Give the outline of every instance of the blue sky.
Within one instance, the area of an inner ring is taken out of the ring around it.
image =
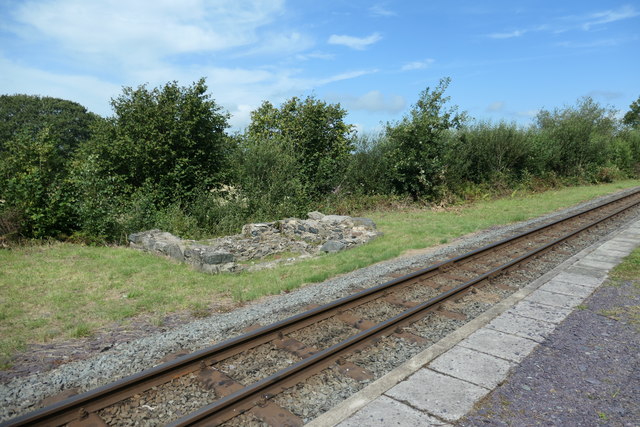
[[[333,103],[339,102],[349,113],[347,120],[363,131],[375,131],[384,123],[401,119],[425,87],[434,87],[443,76],[452,77],[448,92],[451,102],[480,120],[505,120],[527,125],[539,110],[574,105],[578,97],[589,96],[624,113],[631,102],[640,96],[640,3],[626,1],[394,1],[174,0],[0,0],[0,93],[23,93],[52,96],[72,100],[105,117],[111,114],[109,99],[120,94],[123,86],[158,85],[175,80],[186,86],[204,75],[213,98],[232,115],[231,123],[237,130],[247,125],[252,111],[267,99],[276,105],[293,96],[312,95]]]

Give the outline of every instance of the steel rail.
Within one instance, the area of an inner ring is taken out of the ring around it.
[[[526,253],[517,258],[495,268],[422,303],[332,346],[314,354],[257,382],[235,392],[168,425],[172,427],[185,427],[190,426],[213,425],[216,417],[222,417],[220,422],[242,413],[238,408],[245,410],[262,402],[291,385],[284,385],[289,379],[319,364],[326,366],[365,341],[386,333],[391,330],[397,329],[400,325],[418,317],[438,304],[468,290],[474,285],[494,277],[540,253],[545,251],[590,228],[639,204],[639,201],[631,205],[626,206],[605,217],[592,222],[582,227]]]
[[[178,375],[183,375],[198,370],[203,362],[214,363],[239,352],[240,348],[251,348],[271,340],[287,329],[296,326],[294,330],[300,328],[299,324],[307,324],[319,317],[328,317],[326,313],[343,308],[364,298],[380,293],[416,278],[471,258],[569,220],[605,207],[640,194],[638,190],[589,209],[585,209],[571,215],[534,228],[523,233],[487,245],[477,249],[432,265],[409,274],[353,294],[244,334],[224,341],[175,360],[165,363],[69,398],[57,403],[23,415],[3,423],[0,427],[35,425],[62,425],[82,417],[86,412],[94,412],[132,396],[137,393],[169,381]]]

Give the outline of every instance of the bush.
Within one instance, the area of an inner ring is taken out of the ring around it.
[[[300,181],[310,196],[314,197],[331,192],[341,183],[345,166],[352,148],[353,126],[345,123],[344,119],[347,113],[339,104],[328,104],[313,97],[308,97],[304,100],[294,97],[277,108],[267,101],[251,114],[251,122],[245,136],[253,142],[253,146],[269,143],[272,147],[283,144],[283,150],[296,158],[299,165],[298,174],[291,179]]]
[[[397,194],[408,194],[415,200],[419,198],[437,199],[444,181],[444,168],[443,149],[447,135],[450,130],[457,129],[462,125],[466,117],[464,113],[458,115],[456,107],[446,107],[450,97],[445,97],[444,93],[450,82],[449,77],[441,80],[438,86],[432,91],[429,87],[421,93],[418,101],[409,114],[396,124],[387,124],[386,133],[392,148],[389,153],[389,162],[391,169],[391,182]]]

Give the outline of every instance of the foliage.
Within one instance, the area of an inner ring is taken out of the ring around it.
[[[189,195],[197,188],[210,188],[219,182],[224,168],[228,149],[225,132],[228,117],[207,93],[206,82],[202,79],[188,87],[179,87],[176,82],[167,83],[164,87],[150,90],[143,85],[135,89],[125,87],[122,94],[111,101],[115,116],[100,123],[91,141],[83,147],[82,159],[91,159],[102,175],[117,177],[118,185],[129,192],[142,188],[153,189],[161,202],[165,202]]]
[[[299,179],[313,196],[325,194],[336,189],[341,181],[341,173],[352,149],[353,126],[345,123],[346,110],[342,109],[339,104],[329,104],[310,96],[303,100],[294,97],[277,108],[267,101],[251,114],[251,122],[247,131],[247,138],[260,143],[269,141],[273,144],[291,147],[300,165],[299,174],[293,179]]]
[[[393,192],[393,188],[390,183],[389,177],[391,168],[390,159],[391,144],[384,134],[372,135],[374,134],[367,134],[363,135],[359,135],[355,138],[353,151],[350,156],[348,163],[345,169],[345,176],[344,185],[346,193],[368,195],[388,195]]]
[[[73,180],[79,192],[78,206],[83,228],[92,234],[111,239],[122,239],[127,233],[151,227],[156,223],[158,213],[174,203],[195,198],[200,191],[205,191],[220,183],[225,173],[230,149],[225,131],[228,117],[207,93],[206,82],[202,79],[188,87],[179,87],[175,81],[160,88],[148,89],[143,85],[136,89],[124,88],[123,94],[111,101],[116,116],[95,123],[92,139],[81,146],[73,170]]]
[[[90,135],[90,124],[99,117],[88,112],[86,108],[74,102],[57,98],[18,94],[19,95],[0,95],[0,153],[6,150],[6,144],[16,138],[36,137],[43,132],[47,132],[49,138],[57,141],[56,147],[57,155],[65,159],[70,157],[79,144],[87,140]]]
[[[591,166],[604,165],[607,158],[606,153],[616,129],[615,111],[602,107],[588,96],[579,100],[576,107],[568,107],[561,109],[556,109],[552,112],[543,109],[537,114],[537,126],[546,146],[546,155],[544,161],[547,168],[566,176],[572,174],[580,173]]]
[[[640,129],[640,95],[635,101],[630,104],[629,111],[623,116],[622,123],[631,127],[638,129]]]
[[[451,140],[447,150],[447,180],[450,187],[462,182],[472,182],[477,184],[485,182],[491,182],[496,179],[513,178],[523,175],[530,168],[533,155],[531,132],[512,123],[500,122],[496,124],[485,122],[463,127]]]
[[[386,131],[389,141],[393,148],[389,154],[392,175],[391,182],[397,192],[403,194],[410,194],[415,200],[422,197],[431,198],[438,197],[439,186],[443,184],[444,173],[443,149],[446,136],[448,131],[459,128],[463,123],[466,117],[465,113],[457,113],[457,107],[446,107],[449,100],[444,94],[450,82],[450,78],[443,78],[434,90],[428,88],[422,92],[416,104],[411,110],[398,124],[387,124]]]
[[[0,217],[11,216],[18,216],[23,219],[19,227],[22,234],[29,237],[59,236],[74,227],[74,217],[72,209],[72,197],[66,177],[65,160],[59,153],[59,140],[52,135],[48,128],[43,128],[33,137],[27,132],[21,133],[6,141],[0,162]]]

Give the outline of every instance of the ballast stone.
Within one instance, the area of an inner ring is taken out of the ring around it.
[[[243,226],[241,234],[200,241],[184,240],[167,232],[155,229],[129,235],[130,247],[166,256],[181,262],[189,263],[199,270],[210,273],[228,272],[269,268],[283,262],[291,263],[295,261],[324,253],[334,253],[363,244],[380,235],[372,219],[335,215],[325,215],[317,211],[308,213],[308,219],[289,218],[273,222],[247,224]],[[259,262],[266,257],[274,258],[273,260]]]

